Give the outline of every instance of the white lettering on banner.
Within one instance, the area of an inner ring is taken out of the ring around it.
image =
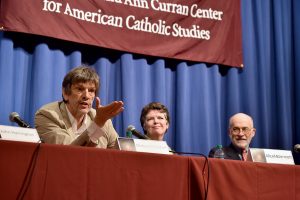
[[[128,5],[132,7],[136,7],[141,8],[149,9],[148,3],[147,0],[125,0],[123,4],[122,0],[106,0],[104,1],[115,3],[121,4]]]
[[[212,10],[211,8],[207,9],[202,9],[198,8],[198,6],[197,4],[193,4],[191,7],[191,14],[190,12],[191,17],[198,18],[204,18],[216,20],[222,20],[222,18],[223,12],[221,11]]]
[[[163,3],[157,0],[152,0],[151,2],[151,6],[153,10],[165,12],[188,16],[189,11],[189,7],[188,6],[180,5],[181,4],[165,3],[163,1]]]
[[[124,3],[126,5],[128,5],[134,7],[149,9],[148,3],[147,0],[132,0],[134,1],[130,0],[125,0]]]
[[[118,17],[111,15],[109,15],[101,14],[101,10],[99,9],[97,13],[93,12],[85,12],[81,10],[77,9],[71,8],[67,2],[66,7],[64,13],[65,14],[81,20],[82,20],[95,23],[104,25],[108,25],[118,27],[122,27],[123,20],[122,17]]]
[[[187,28],[183,28],[177,24],[174,24],[173,26],[173,30],[172,35],[175,37],[192,38],[202,39],[209,40],[210,38],[210,31],[206,30],[201,30],[199,26],[193,25],[191,29]]]
[[[203,9],[204,8],[199,8],[197,4],[193,4],[189,9],[189,6],[178,4],[162,2],[158,0],[151,0],[150,4],[152,9],[156,11],[171,13],[180,15],[189,16],[189,15],[194,18],[202,18],[221,21],[224,13],[221,11],[211,9],[213,8],[209,8]],[[108,2],[118,3],[120,4],[122,3],[129,6],[134,7],[149,9],[148,1],[144,0],[134,0],[136,1],[129,0],[125,0],[124,3],[120,0],[105,0]]]
[[[60,13],[60,9],[62,5],[62,3],[56,3],[58,2],[44,0],[43,3],[44,1],[44,5],[42,10],[45,11],[55,12]]]
[[[169,36],[171,33],[171,27],[172,29],[172,36],[176,37],[189,38],[193,38],[209,40],[210,38],[210,32],[207,30],[202,30],[201,31],[200,26],[192,25],[192,28],[184,28],[179,25],[179,24],[175,23],[172,27],[167,25],[165,21],[161,20],[159,20],[155,23],[151,23],[148,17],[143,18],[145,19],[137,20],[136,21],[135,16],[131,15],[127,17],[126,22],[126,27],[129,29],[133,30],[146,32],[163,35]]]
[[[119,3],[121,4],[122,2],[122,0],[104,0],[108,2]]]
[[[166,26],[166,22],[162,20],[160,20],[156,23],[150,23],[148,17],[143,18],[145,19],[140,20],[136,20],[135,17],[136,16],[131,15],[127,17],[126,22],[126,26],[128,29],[146,32],[164,35],[170,35],[170,26]]]
[[[169,24],[164,20],[160,19],[154,22],[148,17],[145,17],[141,19],[136,19],[135,15],[130,15],[126,17],[126,27],[130,30],[145,32],[149,33],[182,38],[190,38],[195,39],[210,40],[211,34],[209,30],[205,30],[201,29],[199,25],[193,24],[188,27],[184,27],[177,23]],[[66,3],[65,8],[63,14],[70,16],[77,19],[102,25],[106,25],[116,27],[123,28],[123,17],[118,16],[103,14],[101,8],[96,12],[84,11],[76,8],[72,8],[69,3]],[[151,0],[151,8],[156,11],[166,12],[171,13],[188,16],[189,14],[189,7],[183,5],[171,3],[167,3],[156,0]],[[197,4],[192,4],[190,12],[191,17],[196,18],[202,18],[216,20],[222,20],[223,11],[214,10],[210,8],[206,9],[200,9]],[[126,0],[123,2],[120,0],[105,0],[108,2],[117,3],[140,8],[149,9],[148,1],[144,0]],[[62,3],[58,3],[53,1],[44,0],[44,5],[42,10],[44,11],[60,13],[62,7]]]
[[[198,61],[203,61],[233,66],[242,66],[240,16],[240,0],[229,0],[220,2],[213,0],[190,1],[154,0],[95,0],[91,1],[69,0],[42,0],[42,3],[31,8],[35,16],[41,16],[41,19],[37,18],[33,23],[40,23],[46,19],[51,20],[51,28],[46,26],[46,29],[55,29],[55,27],[60,27],[60,35],[50,30],[45,31],[46,35],[64,39],[71,38],[71,41],[76,41],[108,48],[128,50],[133,52],[159,56]],[[28,27],[24,25],[8,21],[10,26],[17,26],[26,30]],[[216,43],[223,44],[225,48],[215,48]],[[66,35],[69,31],[78,32],[78,35]],[[164,41],[167,46],[156,48]],[[37,32],[43,28],[39,26],[34,26]],[[28,17],[24,14],[28,24],[32,23]],[[156,42],[148,42],[144,41],[144,37],[149,37],[147,40]],[[220,32],[224,33],[227,37],[220,37]],[[131,47],[132,43],[139,43],[135,47]],[[106,38],[113,42],[108,42],[102,38]],[[194,48],[187,49],[187,46],[193,46]],[[170,51],[174,43],[175,48]],[[233,25],[238,28],[229,28]],[[163,51],[154,51],[161,48]],[[30,33],[32,29],[25,31]],[[34,10],[39,9],[35,14]],[[116,37],[121,34],[123,37]],[[17,3],[17,0],[11,0]],[[22,17],[18,16],[16,20]],[[147,47],[141,48],[146,45]]]

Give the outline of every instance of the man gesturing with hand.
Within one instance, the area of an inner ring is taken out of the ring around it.
[[[62,91],[63,101],[53,102],[45,105],[36,112],[35,117],[35,126],[40,136],[45,143],[70,145],[91,146],[102,148],[116,148],[118,135],[113,126],[111,119],[116,116],[124,110],[124,105],[122,101],[114,101],[108,105],[104,106],[100,105],[100,98],[97,97],[100,84],[99,76],[94,69],[88,66],[79,66],[70,71],[64,78],[62,85]],[[95,109],[91,107],[95,98],[96,98],[96,104]]]

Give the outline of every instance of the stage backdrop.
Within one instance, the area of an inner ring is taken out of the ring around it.
[[[123,100],[125,104],[125,111],[113,120],[116,129],[121,136],[125,136],[125,131],[128,125],[134,125],[138,130],[142,130],[139,124],[140,111],[144,105],[152,101],[160,101],[169,108],[171,116],[171,125],[165,139],[174,150],[181,151],[208,153],[209,149],[217,144],[227,145],[229,141],[227,134],[228,118],[236,112],[245,112],[253,117],[257,132],[251,147],[289,149],[296,143],[300,143],[300,132],[298,124],[300,124],[300,108],[297,103],[300,102],[300,74],[299,70],[300,48],[300,16],[299,12],[300,4],[298,0],[291,1],[281,0],[276,1],[266,0],[241,0],[244,68],[230,68],[219,65],[151,57],[69,42],[61,40],[20,33],[0,32],[0,89],[1,93],[0,102],[0,124],[15,125],[8,120],[9,114],[14,111],[19,113],[22,117],[32,125],[36,110],[44,104],[57,100],[61,100],[61,83],[64,76],[70,69],[83,63],[93,65],[100,75],[102,85],[100,91],[100,96],[104,105],[114,100]]]

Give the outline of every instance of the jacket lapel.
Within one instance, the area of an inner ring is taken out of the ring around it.
[[[60,106],[59,104],[60,109],[63,119],[64,122],[66,126],[67,131],[69,135],[73,135],[72,126],[69,118],[67,112],[66,108],[66,104],[64,102],[60,102]]]
[[[235,160],[241,160],[240,156],[239,158],[239,153],[233,145],[232,142],[229,147],[228,145],[227,151],[226,153],[229,158]]]

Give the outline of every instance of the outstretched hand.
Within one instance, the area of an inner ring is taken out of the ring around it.
[[[96,108],[95,106],[96,111],[96,115],[94,121],[99,127],[103,127],[106,121],[114,117],[120,113],[124,110],[124,103],[121,101],[114,101],[108,105],[104,106],[101,106],[99,97],[96,97]]]

